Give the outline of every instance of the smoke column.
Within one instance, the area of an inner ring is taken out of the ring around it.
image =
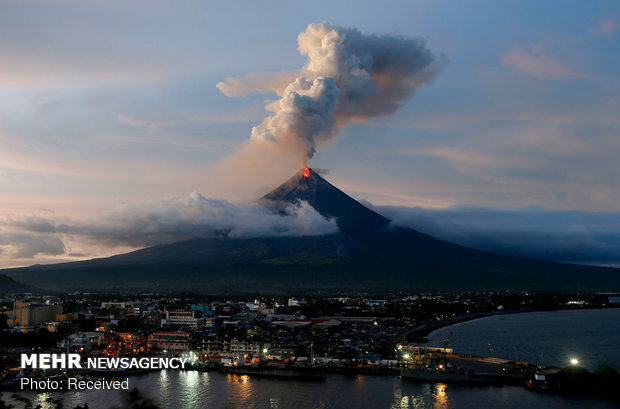
[[[298,37],[299,51],[309,59],[300,71],[266,75],[250,74],[240,78],[229,78],[217,84],[218,89],[228,96],[234,97],[254,92],[272,91],[281,98],[268,104],[266,109],[273,113],[260,124],[253,127],[250,138],[239,151],[219,164],[219,170],[228,176],[241,173],[246,181],[250,170],[268,184],[263,188],[270,188],[306,164],[317,148],[324,146],[351,122],[363,122],[371,118],[392,114],[424,84],[430,83],[437,73],[443,59],[435,56],[426,46],[423,40],[387,35],[366,35],[355,29],[338,27],[325,23],[311,24]],[[249,185],[262,188],[261,183],[256,180]]]

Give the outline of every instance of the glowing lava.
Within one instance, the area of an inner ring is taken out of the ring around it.
[[[303,172],[303,176],[307,178],[308,177],[310,176],[310,169],[307,167],[305,167]]]

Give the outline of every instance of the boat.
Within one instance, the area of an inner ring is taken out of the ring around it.
[[[99,368],[97,369],[93,369],[88,371],[89,376],[112,378],[123,377],[129,374],[129,370],[125,368]]]
[[[501,384],[501,378],[496,374],[476,371],[453,366],[448,357],[453,352],[451,348],[447,348],[449,341],[445,341],[444,348],[421,347],[417,346],[410,349],[413,354],[411,358],[408,353],[404,355],[405,360],[402,364],[401,369],[401,379],[412,379],[430,382],[455,383],[482,384]]]
[[[326,376],[327,376],[323,366],[304,366],[282,365],[278,366],[272,365],[239,365],[237,366],[225,366],[220,368],[221,372],[240,375],[260,376],[293,379],[316,380],[325,380]]]
[[[536,372],[533,378],[525,380],[525,386],[528,390],[535,391],[547,391],[551,390],[550,386],[547,383],[545,374],[543,374]]]
[[[401,367],[401,378],[432,382],[453,383],[486,384],[497,384],[501,383],[497,376],[491,374],[479,372],[436,368],[428,367],[415,366],[413,367]]]

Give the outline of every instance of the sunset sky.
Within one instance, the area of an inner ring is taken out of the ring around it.
[[[233,178],[222,164],[241,149],[254,127],[267,117],[266,104],[280,97],[267,91],[229,98],[215,86],[229,78],[297,71],[307,62],[298,49],[297,37],[310,23],[326,22],[370,34],[422,39],[442,64],[432,82],[424,85],[395,114],[353,123],[317,151],[308,164],[354,198],[369,202],[394,220],[443,238],[501,252],[524,243],[520,255],[587,263],[620,265],[620,4],[616,1],[364,1],[346,2],[238,1],[230,2],[180,1],[8,1],[0,3],[0,268],[104,256],[164,241],[192,237],[174,233],[186,226],[213,225],[213,218],[231,217],[250,221],[257,210],[248,202],[272,189],[298,169],[284,160],[279,173],[245,169]],[[334,226],[318,221],[318,232],[329,231]],[[240,184],[245,172],[249,183]]]

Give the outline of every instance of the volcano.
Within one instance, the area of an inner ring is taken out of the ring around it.
[[[323,216],[329,219],[335,219],[340,231],[351,235],[370,234],[388,225],[390,220],[364,206],[328,182],[312,169],[306,167],[298,172],[283,184],[259,199],[259,203],[275,211],[284,212],[287,206],[305,201]]]
[[[620,291],[620,271],[614,268],[565,264],[508,256],[472,249],[440,240],[411,229],[395,226],[386,218],[363,205],[334,186],[310,168],[304,168],[284,183],[257,201],[275,212],[286,212],[291,207],[306,202],[324,217],[335,220],[339,228],[338,233],[319,236],[265,237],[247,239],[229,238],[205,238],[156,246],[110,257],[85,261],[0,270],[4,274],[25,283],[50,291],[90,290],[123,291],[129,290],[179,292],[186,291],[223,294],[258,293],[335,293],[359,291],[376,293],[413,290],[472,291],[506,290],[529,291]]]

